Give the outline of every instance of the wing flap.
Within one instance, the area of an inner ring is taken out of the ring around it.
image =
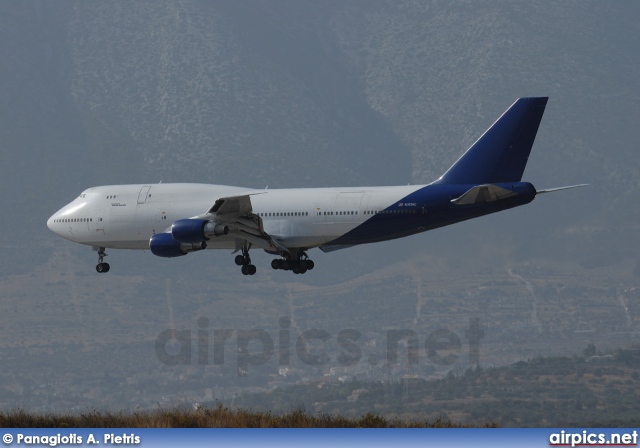
[[[244,195],[240,196],[228,197],[217,199],[214,204],[209,210],[207,214],[214,221],[229,227],[229,233],[238,239],[245,240],[252,244],[264,249],[284,254],[290,253],[290,251],[283,243],[267,233],[264,229],[262,218],[253,212],[251,200],[251,195]]]

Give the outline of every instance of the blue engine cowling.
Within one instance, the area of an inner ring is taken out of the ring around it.
[[[184,243],[175,240],[170,233],[162,233],[160,234],[154,234],[150,239],[149,246],[152,253],[157,256],[168,258],[182,256],[190,252],[201,250],[206,248],[206,243],[202,241],[195,243]]]
[[[183,243],[200,243],[208,240],[212,237],[227,235],[229,233],[229,229],[225,226],[207,220],[197,219],[181,219],[174,222],[171,229],[171,234],[174,240]]]

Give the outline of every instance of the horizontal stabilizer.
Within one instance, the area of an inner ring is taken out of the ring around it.
[[[567,186],[549,189],[539,190],[536,191],[536,195],[544,193],[554,192],[557,191],[569,189],[587,186],[590,184],[578,184],[580,185]]]
[[[517,193],[495,185],[479,185],[472,188],[456,199],[451,200],[451,203],[458,205],[466,205],[483,204],[493,202],[513,196],[515,196]]]

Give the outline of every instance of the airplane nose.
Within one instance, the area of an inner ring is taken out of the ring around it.
[[[47,227],[53,232],[57,234],[59,234],[59,233],[56,228],[55,223],[55,221],[57,214],[53,214],[47,221]]]

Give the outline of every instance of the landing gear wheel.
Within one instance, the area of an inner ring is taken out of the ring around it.
[[[244,275],[254,275],[256,271],[256,267],[251,264],[251,259],[249,255],[249,249],[251,248],[251,244],[245,241],[245,245],[242,248],[242,254],[236,256],[234,260],[237,265],[242,266],[241,271]]]
[[[257,271],[257,269],[255,265],[248,264],[242,266],[241,271],[243,275],[255,275],[255,274]]]
[[[297,253],[284,255],[282,259],[273,259],[271,262],[271,267],[275,270],[293,271],[294,274],[303,274],[314,268],[315,264],[307,255],[305,251],[298,251]]]
[[[109,272],[110,268],[109,264],[104,262],[104,257],[108,256],[107,255],[104,247],[99,247],[98,249],[97,247],[98,253],[98,263],[96,266],[96,271],[99,273],[104,273]]]

